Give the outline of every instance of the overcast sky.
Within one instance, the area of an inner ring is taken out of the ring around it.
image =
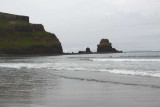
[[[120,50],[126,51],[139,50],[151,50],[160,51],[160,0],[0,0],[0,11],[3,12],[29,16],[31,23],[40,23],[44,25],[46,31],[50,32],[55,33],[61,42],[65,52],[72,52],[72,51],[76,52],[79,50],[85,50],[86,47],[90,47],[92,51],[96,51],[97,45],[102,38],[108,38],[114,47]]]

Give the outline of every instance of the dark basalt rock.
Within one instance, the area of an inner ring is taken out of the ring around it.
[[[97,51],[98,53],[109,52],[119,52],[114,48],[112,48],[112,44],[110,43],[108,39],[101,39],[100,44],[97,45],[98,49],[97,47]]]

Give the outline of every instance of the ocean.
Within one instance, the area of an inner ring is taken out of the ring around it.
[[[0,107],[160,107],[160,52],[131,52],[127,53],[101,54],[88,54],[72,55],[50,56],[20,56],[0,57]]]

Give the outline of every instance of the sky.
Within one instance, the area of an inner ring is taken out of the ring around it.
[[[64,52],[77,52],[80,50],[82,51],[86,49],[86,47],[90,47],[92,51],[96,51],[97,45],[103,37],[109,39],[113,47],[119,50],[126,51],[150,51],[148,50],[156,51],[160,51],[160,0],[0,0],[0,11],[2,12],[30,16],[30,23],[40,23],[44,25],[46,31],[56,34],[56,35],[61,42],[63,47]]]

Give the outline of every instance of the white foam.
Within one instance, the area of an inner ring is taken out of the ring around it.
[[[50,63],[0,63],[0,67],[7,68],[16,68],[17,69],[26,68],[30,69],[31,68],[48,68],[52,66],[52,64]]]
[[[89,59],[92,61],[105,62],[111,61],[120,62],[160,62],[160,59],[116,59],[112,58],[114,59]]]
[[[105,72],[103,71],[116,74],[130,75],[144,76],[155,77],[160,77],[160,73],[155,72],[157,73],[153,73],[153,71],[148,72],[150,71],[147,72],[141,71],[127,70],[121,70],[116,69],[112,70],[101,70],[101,71]]]
[[[76,64],[56,63],[0,63],[0,67],[7,68],[12,68],[19,69],[23,68],[32,69],[47,69],[67,71],[86,71],[95,72],[93,71],[107,72],[115,74],[131,75],[143,76],[158,77],[160,77],[160,71],[146,71],[126,70],[122,70],[116,69],[110,70],[105,68],[91,67],[90,65],[90,67],[82,65],[82,66]]]

